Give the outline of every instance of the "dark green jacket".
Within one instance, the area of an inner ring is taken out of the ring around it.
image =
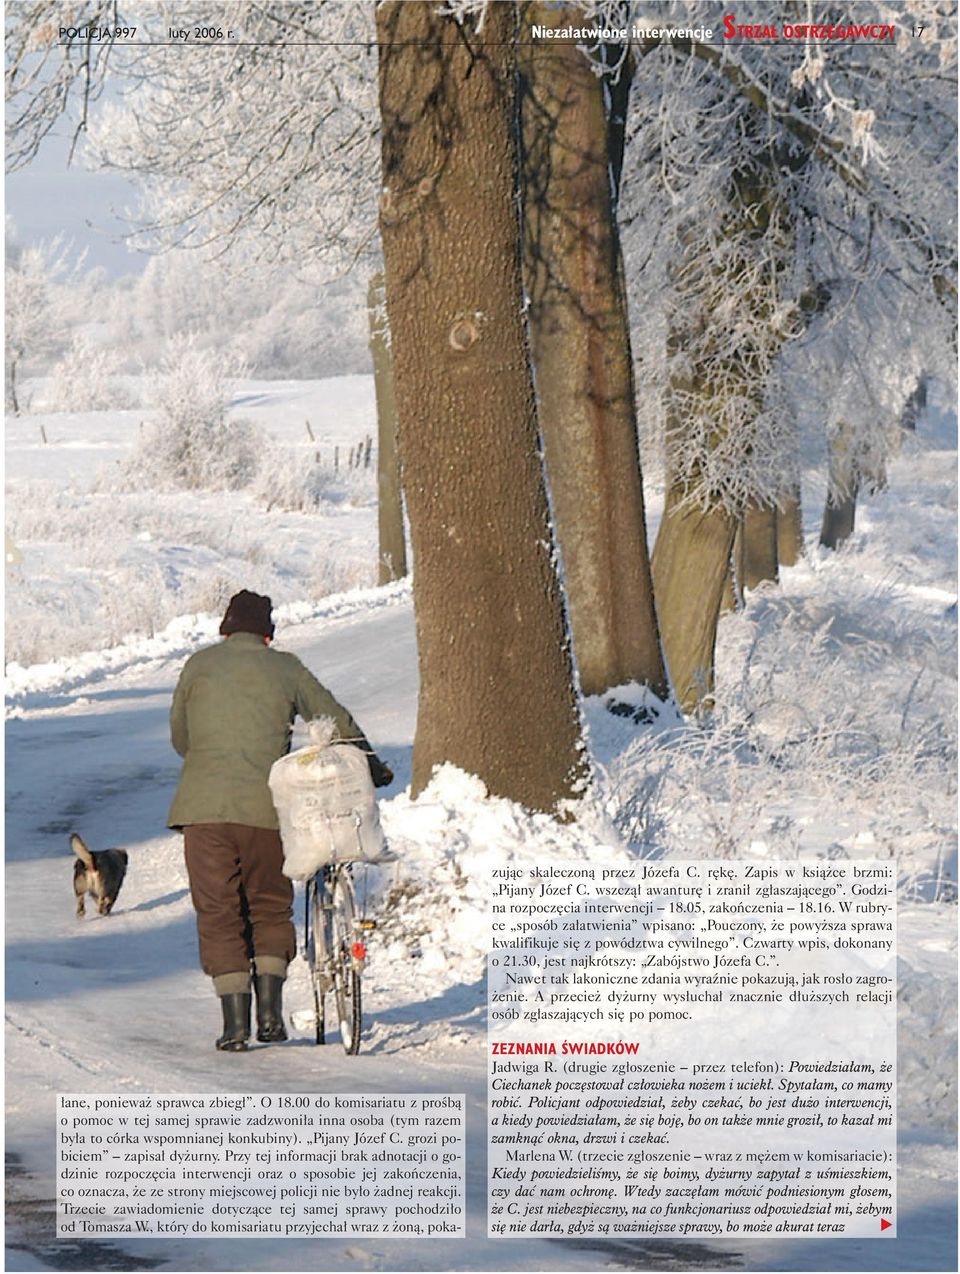
[[[186,661],[175,690],[170,719],[172,745],[184,759],[180,782],[168,816],[168,826],[178,829],[190,824],[229,822],[276,830],[278,821],[266,780],[272,764],[289,750],[293,720],[298,715],[307,721],[323,715],[335,719],[338,738],[357,741],[364,751],[372,751],[354,719],[318,681],[295,655],[270,648],[258,634],[236,633],[216,645],[200,650]]]

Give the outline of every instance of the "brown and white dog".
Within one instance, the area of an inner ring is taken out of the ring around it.
[[[100,915],[108,915],[115,902],[127,871],[128,855],[126,850],[113,848],[100,851],[90,851],[80,836],[75,833],[70,836],[70,844],[77,857],[74,867],[74,889],[77,899],[76,914],[78,918],[85,915],[85,894],[89,893],[97,902],[97,908]]]

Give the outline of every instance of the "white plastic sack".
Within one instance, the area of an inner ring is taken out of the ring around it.
[[[380,823],[374,788],[365,754],[354,746],[336,743],[311,745],[292,752],[273,764],[268,781],[278,815],[284,855],[284,874],[294,880],[306,880],[325,866],[347,861],[383,862],[389,859]]]

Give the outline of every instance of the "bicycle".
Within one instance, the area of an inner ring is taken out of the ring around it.
[[[376,927],[376,921],[361,916],[357,903],[351,863],[339,863],[325,867],[307,881],[305,905],[306,956],[310,971],[316,1018],[316,1044],[326,1043],[326,995],[333,990],[341,1039],[346,1054],[355,1056],[359,1052],[362,1024],[361,975],[367,955],[365,935]]]

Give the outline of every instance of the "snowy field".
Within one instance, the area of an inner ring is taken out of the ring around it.
[[[373,394],[369,378],[244,384],[234,409],[303,461],[330,471],[309,511],[270,509],[253,491],[181,494],[123,489],[114,474],[138,443],[140,413],[25,416],[7,426],[7,530],[17,548],[7,570],[7,1269],[408,1270],[605,1269],[956,1270],[956,749],[956,419],[932,405],[890,469],[888,490],[861,502],[855,538],[837,555],[819,550],[817,495],[807,503],[807,558],[721,623],[716,714],[701,725],[668,713],[640,728],[588,701],[586,715],[598,782],[577,823],[562,826],[485,795],[476,780],[446,769],[416,803],[407,796],[418,687],[410,586],[375,587],[376,490],[372,471],[348,470],[343,457],[373,429]],[[897,857],[899,865],[899,1234],[895,1240],[753,1240],[734,1242],[487,1240],[485,1220],[485,978],[487,882],[493,866],[635,856]],[[400,861],[369,882],[380,901],[380,923],[364,983],[367,1025],[360,1057],[311,1045],[305,965],[293,965],[286,1000],[295,1024],[291,1043],[229,1056],[213,1051],[219,1008],[199,967],[180,839],[163,828],[179,765],[166,737],[169,699],[185,655],[214,638],[224,600],[240,586],[271,593],[278,606],[278,645],[296,652],[352,711],[397,777],[382,799],[382,821]],[[74,1243],[54,1240],[54,1105],[56,1092],[451,1091],[467,1094],[467,1240],[150,1240]],[[119,903],[110,918],[75,921],[69,832],[76,830],[93,846],[127,845],[132,863]],[[661,502],[654,485],[648,504],[654,522]]]
[[[5,526],[25,559],[22,569],[8,574],[6,659],[28,664],[120,643],[129,635],[152,636],[180,615],[222,610],[237,578],[280,603],[315,599],[341,590],[376,584],[376,468],[349,464],[375,429],[372,379],[352,376],[312,382],[242,382],[235,393],[229,417],[254,429],[272,480],[255,479],[247,489],[230,491],[157,489],[149,475],[131,469],[130,460],[150,455],[150,434],[157,412],[148,410],[26,415],[7,421]],[[27,392],[42,402],[42,387],[28,381]],[[301,497],[309,501],[309,511],[288,507]]]

